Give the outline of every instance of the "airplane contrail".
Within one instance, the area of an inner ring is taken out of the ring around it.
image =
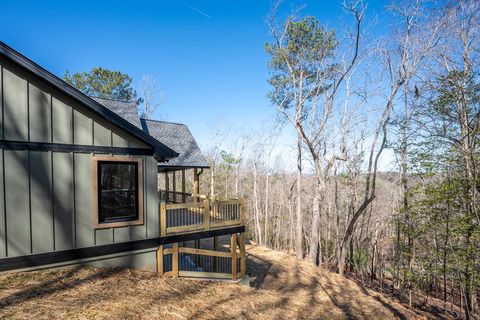
[[[184,3],[186,6],[200,14],[208,18],[211,18],[211,16],[195,7],[187,3]]]

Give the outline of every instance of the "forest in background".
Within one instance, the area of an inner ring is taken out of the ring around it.
[[[278,13],[281,2],[275,4],[267,21],[272,40],[264,46],[269,58],[269,98],[277,114],[274,125],[258,134],[239,135],[226,129],[217,130],[206,153],[212,168],[202,174],[202,193],[228,198],[243,197],[247,202],[249,236],[255,243],[294,254],[317,265],[353,275],[372,286],[394,290],[411,303],[414,296],[442,298],[445,310],[455,305],[461,308],[466,320],[479,313],[480,287],[479,140],[480,116],[480,3],[476,1],[437,1],[395,1],[385,9],[392,20],[385,37],[372,36],[376,18],[369,16],[367,1],[344,2],[345,25],[343,30],[329,29],[314,17],[302,15],[301,8],[284,17]],[[286,133],[292,136],[291,152],[295,153],[296,169],[285,168],[282,154],[275,151]],[[395,155],[394,170],[380,173],[379,160],[386,149]],[[234,135],[234,139],[224,139],[228,135]]]
[[[314,264],[358,279],[368,286],[393,293],[411,304],[426,303],[432,297],[442,300],[444,310],[463,310],[458,316],[471,319],[480,314],[480,180],[479,176],[480,98],[480,2],[474,0],[394,1],[385,7],[380,20],[369,9],[367,0],[343,1],[344,17],[338,17],[340,27],[333,30],[313,16],[303,16],[301,7],[286,15],[280,9],[289,3],[276,2],[266,20],[270,38],[264,49],[269,58],[268,97],[276,114],[269,125],[245,135],[233,127],[216,129],[208,146],[204,150],[211,166],[201,174],[201,193],[222,198],[245,198],[247,206],[247,232],[250,239],[258,244],[293,254]],[[64,79],[87,95],[138,102],[141,117],[150,118],[161,104],[163,96],[154,77],[144,76],[139,86],[139,95],[132,87],[132,78],[125,74],[99,67],[83,73],[65,73]],[[393,154],[392,169],[387,171],[381,164],[386,152]],[[292,157],[297,161],[290,167]]]

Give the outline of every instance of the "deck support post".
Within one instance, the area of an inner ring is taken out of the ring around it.
[[[214,237],[213,240],[213,249],[214,251],[218,251],[219,244],[218,239],[218,237]],[[215,270],[219,270],[219,259],[216,258],[218,257],[214,257],[214,260]]]
[[[245,223],[245,200],[246,199],[242,198],[240,200],[240,217],[239,215],[240,222],[243,226]]]
[[[176,171],[173,171],[172,174],[172,184],[173,198],[172,202],[175,203],[177,203],[176,185]]]
[[[199,200],[199,179],[198,172],[197,168],[194,168],[194,185],[193,187],[194,201],[196,204]]]
[[[240,254],[241,261],[240,264],[240,277],[243,278],[246,276],[246,259],[245,240],[245,233],[243,232],[241,233],[240,234],[239,240]]]
[[[167,232],[166,233],[167,228],[166,209],[166,203],[161,203],[160,206],[160,227],[159,225],[160,235],[162,236],[166,236]]]
[[[181,174],[181,179],[182,197],[182,203],[186,203],[186,182],[185,173],[185,169],[182,169]]]
[[[161,276],[163,276],[164,272],[163,259],[163,245],[160,245],[157,251],[157,274]]]
[[[231,266],[232,276],[232,280],[236,280],[237,278],[237,234],[235,233],[231,235]]]
[[[179,276],[179,247],[178,243],[173,243],[172,250],[172,276],[178,278]]]

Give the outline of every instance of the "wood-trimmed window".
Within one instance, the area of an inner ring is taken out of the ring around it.
[[[144,219],[143,215],[143,191],[142,162],[142,158],[118,157],[93,156],[93,224],[94,228],[105,228],[126,226],[143,224]]]

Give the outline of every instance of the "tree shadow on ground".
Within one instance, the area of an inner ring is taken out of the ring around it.
[[[60,272],[56,277],[40,282],[0,299],[0,310],[27,302],[32,299],[36,299],[41,298],[73,288],[77,287],[87,282],[109,277],[122,271],[122,268],[116,268],[102,269],[86,277],[79,276],[79,273],[84,266],[76,265],[78,266],[70,267],[64,272]]]
[[[271,269],[272,263],[257,256],[252,254],[248,254],[247,261],[247,275],[254,278],[250,285],[251,286],[257,289],[261,287],[265,280],[265,278]]]

